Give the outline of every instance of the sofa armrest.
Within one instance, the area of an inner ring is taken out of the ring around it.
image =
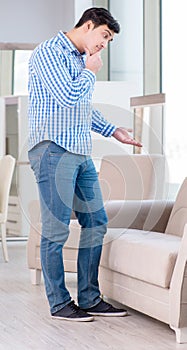
[[[173,206],[173,201],[155,200],[111,200],[105,203],[105,207],[108,217],[109,222],[108,225],[109,228],[129,228],[145,230],[150,230],[160,232],[164,232]]]
[[[171,281],[170,290],[170,326],[173,328],[187,328],[187,223],[184,228],[184,232],[178,254],[176,262]]]

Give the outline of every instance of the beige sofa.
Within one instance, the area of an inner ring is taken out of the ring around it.
[[[107,155],[102,158],[99,174],[99,179],[104,200],[107,202],[111,200],[121,199],[125,200],[150,199],[161,199],[163,195],[163,179],[165,171],[165,156],[158,154],[147,155],[127,154],[121,155]],[[29,204],[30,220],[30,229],[27,248],[27,255],[28,265],[31,275],[31,280],[33,284],[39,284],[41,279],[40,245],[41,226],[39,201],[35,200]],[[77,272],[77,260],[80,231],[80,227],[73,216],[70,225],[70,235],[63,249],[64,267],[66,272]]]
[[[166,323],[176,332],[176,340],[180,343],[187,342],[187,224],[187,177],[183,183],[178,193],[175,203],[163,201],[152,201],[148,200],[140,201],[109,201],[107,205],[107,211],[109,218],[109,228],[105,239],[101,258],[99,279],[101,292],[105,296],[153,317]]]
[[[175,202],[154,199],[132,200],[110,200],[105,203],[106,210],[109,218],[108,230],[104,242],[100,266],[99,277],[101,292],[105,296],[169,324],[171,328],[175,330],[177,342],[182,343],[187,341],[187,271],[186,267],[187,255],[187,204],[187,179],[185,179],[179,191]],[[30,205],[31,221],[31,228],[29,236],[27,250],[28,264],[34,284],[40,283],[41,274],[40,251],[40,240],[41,228],[39,202],[34,200]],[[63,250],[65,271],[76,271],[76,261],[80,230],[77,220],[72,220],[69,238]]]
[[[155,318],[168,324],[176,333],[177,342],[182,343],[187,342],[187,240],[187,179],[186,177],[179,191],[175,202],[159,200],[125,200],[111,200],[106,203],[106,208],[109,219],[109,227],[104,242],[100,266],[99,278],[100,288],[103,295]],[[28,245],[28,265],[31,271],[34,283],[40,283],[41,269],[39,249],[41,228],[40,224],[39,203],[34,201],[31,205],[31,218],[32,222]],[[77,248],[79,239],[79,227],[74,219],[69,239],[64,248],[64,261],[66,271],[75,271],[76,265]]]

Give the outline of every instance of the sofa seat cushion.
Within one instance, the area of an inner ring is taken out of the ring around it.
[[[105,237],[101,260],[101,266],[112,270],[155,285],[165,288],[169,288],[171,278],[175,264],[181,240],[181,238],[173,235],[146,231],[135,229],[113,229],[109,228]]]

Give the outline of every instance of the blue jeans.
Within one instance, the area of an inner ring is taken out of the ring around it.
[[[62,249],[69,235],[69,226],[72,209],[74,211],[81,227],[81,233],[79,247],[77,267],[78,277],[78,302],[80,307],[84,308],[88,308],[97,304],[100,300],[100,294],[98,282],[98,268],[102,249],[103,237],[106,232],[107,218],[104,207],[97,174],[92,160],[89,156],[74,154],[67,151],[53,142],[45,141],[39,144],[29,151],[29,157],[30,163],[35,175],[39,191],[42,222],[41,249],[41,261],[46,291],[50,307],[51,313],[56,312],[71,301],[71,297],[66,287],[65,282]]]

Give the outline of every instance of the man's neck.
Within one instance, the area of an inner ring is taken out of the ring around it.
[[[70,40],[80,53],[83,53],[84,51],[84,49],[81,38],[82,36],[82,34],[80,32],[80,28],[74,28],[72,29],[65,34],[68,38]]]

